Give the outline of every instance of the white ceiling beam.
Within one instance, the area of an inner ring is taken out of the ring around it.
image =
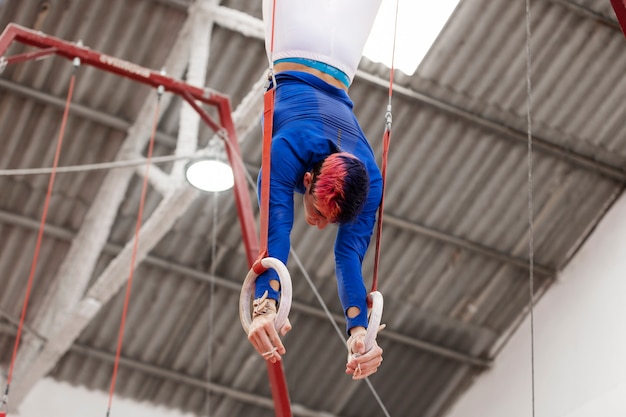
[[[242,34],[245,36],[260,39],[264,39],[264,25],[262,20],[248,14],[228,7],[205,4],[201,4],[200,7],[204,8],[214,19],[216,24],[222,27]]]
[[[205,86],[210,52],[210,43],[213,26],[213,20],[211,14],[203,7],[198,7],[198,11],[192,16],[191,41],[191,50],[188,56],[188,66],[186,82],[201,88]],[[184,100],[179,113],[180,119],[178,137],[175,155],[182,156],[191,154],[197,150],[199,129],[201,120],[199,114]],[[172,171],[174,177],[184,179],[184,172],[186,161],[179,160],[175,162]],[[197,3],[198,6],[208,6],[216,4],[216,0],[202,0]]]

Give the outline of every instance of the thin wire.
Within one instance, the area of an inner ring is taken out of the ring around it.
[[[274,73],[273,58],[275,30],[276,0],[272,4],[271,30],[269,50],[269,61],[270,71],[268,88],[263,95],[262,160],[261,179],[262,186],[260,195],[259,246],[258,260],[268,256],[269,211],[270,187],[271,157],[271,149],[273,130],[273,123],[275,92],[277,85]]]
[[[210,385],[212,373],[212,357],[213,335],[213,329],[214,317],[213,304],[215,285],[215,280],[211,280],[209,287],[209,330],[207,340],[208,347],[207,350],[207,381],[206,406],[206,412],[207,416],[210,416]],[[213,214],[211,240],[211,265],[210,272],[212,276],[216,276],[216,260],[218,213],[218,203],[219,193],[215,192],[213,193]]]
[[[275,32],[275,24],[276,4],[276,0],[273,1],[272,10],[272,22],[271,31],[270,52],[270,62],[269,64],[271,69],[273,74],[273,64],[274,66],[273,57],[274,50]]]
[[[157,100],[152,131],[145,163],[145,169],[142,189],[137,217],[130,268],[121,320],[113,372],[109,393],[108,406],[106,416],[108,417],[110,414],[121,355],[121,351],[132,286],[139,240],[139,235],[141,227],[145,200],[147,192],[149,176],[149,168],[150,168],[160,110],[160,104],[162,93],[161,89],[157,89]]]
[[[395,70],[395,56],[397,36],[398,17],[399,13],[399,0],[396,0],[396,5],[394,25],[394,31],[392,51],[392,56],[390,72],[389,91],[389,106],[391,106],[391,102],[393,90],[393,82]]]
[[[374,257],[373,275],[372,280],[371,292],[377,291],[378,287],[378,282],[380,258],[382,239],[385,194],[388,163],[388,155],[391,136],[392,118],[392,105],[393,83],[395,68],[395,58],[397,31],[397,26],[399,10],[399,0],[396,0],[396,4],[392,53],[389,82],[388,102],[385,117],[385,128],[382,140],[382,165],[381,169],[382,183],[381,201],[378,210],[378,216],[376,228],[376,235]]]
[[[71,101],[74,89],[78,64],[75,62],[69,85],[64,112],[57,141],[52,170],[50,176],[41,219],[34,253],[32,261],[19,323],[8,373],[6,389],[2,401],[2,405],[7,404],[10,384],[12,379],[15,364],[19,347],[29,301],[41,246],[53,187],[56,175],[56,168],[58,164],[69,113]]]
[[[268,87],[271,86],[276,89],[277,83],[274,71],[274,54],[275,32],[276,2],[276,0],[273,0],[272,6],[271,29],[271,34],[268,57],[269,61],[269,75],[268,79],[269,83]]]
[[[53,169],[57,174],[61,173],[84,172],[141,166],[146,164],[146,158],[140,158],[136,159],[101,163],[75,165],[53,168],[51,167],[16,169],[4,169],[0,170],[0,176],[40,175],[52,173]],[[188,155],[172,155],[153,157],[151,161],[152,165],[163,163],[172,162],[180,160],[188,160],[201,158],[203,156],[196,153]]]
[[[533,163],[532,152],[533,148],[532,129],[532,106],[531,95],[532,91],[531,78],[531,27],[530,0],[526,0],[526,47],[527,63],[526,67],[527,109],[527,132],[528,152],[527,156],[528,172],[528,212],[529,234],[529,242],[528,246],[529,254],[529,284],[530,300],[529,304],[530,310],[531,357],[531,387],[532,409],[532,416],[535,417],[535,378],[534,355],[534,219],[533,196]]]
[[[311,278],[304,266],[300,258],[292,247],[290,250],[290,254],[300,269],[311,289],[331,323],[343,344],[347,346],[347,342],[343,333],[336,322],[333,316]],[[364,378],[370,390],[386,417],[391,417],[382,400],[368,378]]]

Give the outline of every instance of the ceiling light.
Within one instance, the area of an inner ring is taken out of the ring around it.
[[[193,186],[203,191],[212,192],[226,191],[234,186],[234,178],[231,166],[227,163],[223,153],[223,144],[221,140],[217,139],[212,139],[209,143],[207,156],[204,158],[193,160],[187,165],[185,174],[188,182]]]

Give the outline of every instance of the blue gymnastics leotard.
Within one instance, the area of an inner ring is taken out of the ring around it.
[[[311,171],[315,164],[334,152],[344,151],[352,154],[364,163],[369,174],[370,186],[366,203],[362,211],[354,222],[338,225],[334,248],[339,295],[347,322],[347,330],[357,326],[367,327],[367,294],[362,275],[362,262],[369,245],[382,193],[382,178],[372,150],[353,112],[353,103],[345,91],[330,85],[313,75],[304,72],[286,71],[276,74],[277,81],[271,159],[268,246],[269,255],[286,263],[289,255],[290,237],[294,219],[294,192],[302,194],[306,191],[302,180],[305,173]],[[269,284],[270,279],[278,279],[275,271],[269,270],[257,277],[255,295],[257,299],[267,291],[270,298],[279,299],[279,295]],[[354,305],[360,309],[359,316],[350,319],[345,312]],[[261,178],[259,174],[259,191]]]

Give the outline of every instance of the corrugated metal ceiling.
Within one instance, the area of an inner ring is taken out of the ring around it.
[[[529,298],[526,31],[524,3],[463,0],[415,74],[396,74],[394,90],[394,127],[389,166],[380,289],[385,296],[385,330],[378,339],[385,352],[384,366],[369,380],[392,416],[441,416],[492,362],[526,313]],[[187,187],[171,163],[155,166],[145,214],[147,256],[137,265],[117,387],[118,395],[204,415],[208,403],[212,416],[274,416],[264,363],[247,342],[238,322],[238,291],[248,268],[232,194],[203,195]],[[531,1],[533,184],[535,291],[540,299],[626,184],[625,43],[609,3],[598,0]],[[141,188],[140,168],[58,174],[56,180],[28,315],[23,364],[18,369],[13,395],[22,398],[42,375],[99,390],[109,390],[132,239]],[[92,49],[154,70],[165,68],[174,77],[185,78],[193,20],[215,19],[205,85],[230,96],[246,168],[255,179],[260,163],[261,82],[266,64],[260,27],[260,2],[238,0],[192,4],[183,0],[40,1],[0,1],[0,29],[11,22],[71,41],[81,41]],[[354,383],[344,373],[345,350],[293,258],[290,267],[294,284],[293,331],[285,337],[285,367],[295,416],[378,416],[384,414],[365,383]],[[60,165],[65,166],[108,162],[143,154],[152,120],[153,90],[94,68],[80,67]],[[1,170],[51,166],[72,66],[59,57],[7,67],[0,77],[0,166]],[[0,175],[0,310],[2,317],[0,348],[2,367],[8,367],[48,182],[47,175]],[[292,232],[294,250],[339,324],[343,327],[333,274],[333,229],[319,231],[297,221]],[[364,59],[351,93],[359,119],[379,156],[389,72],[385,67]],[[162,156],[175,153],[180,127],[180,99],[164,95],[155,152]],[[370,252],[364,264],[364,276],[371,276],[373,260]],[[212,134],[203,126],[198,141],[204,146]],[[74,301],[60,306],[50,296]],[[15,47],[10,54],[27,50]]]

